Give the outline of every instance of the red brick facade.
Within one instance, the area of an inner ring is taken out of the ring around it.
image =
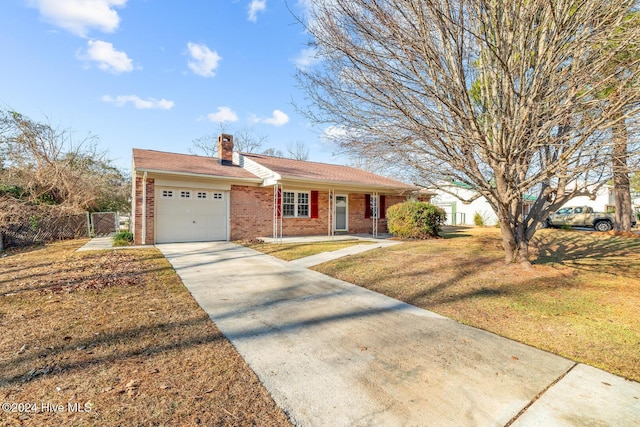
[[[232,185],[230,195],[230,239],[234,240],[249,239],[257,237],[271,236],[273,224],[273,187],[253,187],[236,185]]]
[[[273,233],[273,219],[274,187],[258,187],[242,185],[232,185],[230,193],[230,240],[250,239],[260,237],[270,237]],[[328,199],[329,193],[325,191],[318,191],[318,218],[282,218],[282,236],[326,235],[329,231],[328,214]],[[348,233],[372,233],[372,219],[365,217],[365,194],[349,193],[348,198]],[[154,228],[155,206],[155,180],[148,177],[146,187],[146,244],[154,244],[155,232]],[[142,214],[143,210],[142,195],[142,177],[135,177],[135,208],[133,232],[135,244],[142,244]],[[404,196],[385,195],[385,207],[407,200]],[[386,219],[379,219],[378,232],[386,232]]]
[[[146,189],[146,235],[145,244],[153,244],[155,241],[154,228],[155,206],[155,182],[153,178],[147,178]],[[135,193],[134,224],[133,231],[135,244],[143,244],[142,240],[143,206],[143,177],[135,177]]]
[[[365,217],[365,209],[366,205],[365,200],[366,194],[349,194],[349,205],[348,214],[349,218],[348,225],[348,232],[353,234],[368,233],[372,233],[373,226],[372,219]],[[394,204],[400,203],[408,199],[404,196],[399,196],[385,195],[385,209]],[[386,218],[380,218],[378,221],[378,233],[384,233],[388,232],[386,226],[387,222]]]
[[[244,186],[232,186],[230,198],[231,198],[231,240],[238,240],[273,236],[273,187],[260,188]],[[286,217],[282,218],[282,236],[290,236],[324,235],[329,233],[328,214],[328,191],[318,191],[318,218],[296,218]],[[365,218],[365,194],[348,194],[348,233],[371,233],[373,228],[372,218]],[[407,197],[387,195],[385,199],[385,207],[405,201]],[[378,219],[378,232],[386,232],[386,219]]]

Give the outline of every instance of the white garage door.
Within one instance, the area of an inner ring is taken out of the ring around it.
[[[156,241],[159,243],[226,240],[228,223],[227,208],[227,200],[230,192],[210,190],[182,188],[158,188],[156,195]]]

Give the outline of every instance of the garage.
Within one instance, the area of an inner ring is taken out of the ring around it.
[[[228,240],[228,207],[229,191],[194,188],[158,187],[156,191],[156,243]]]

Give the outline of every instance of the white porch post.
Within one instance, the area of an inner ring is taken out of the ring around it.
[[[147,175],[146,171],[143,173],[142,188],[142,231],[141,229],[142,244],[145,245],[146,243],[146,222],[147,202],[146,191]]]
[[[276,182],[274,185],[274,189],[273,204],[274,208],[273,213],[273,232],[272,236],[274,240],[278,240],[282,241],[282,223],[283,219],[282,204],[282,199],[281,186]],[[280,200],[278,200],[278,195],[280,192]],[[277,214],[280,213],[280,215]]]
[[[327,222],[328,230],[328,235],[333,239],[335,232],[334,228],[335,202],[335,192],[333,188],[328,190],[328,213],[327,217],[328,223]]]
[[[378,238],[378,221],[379,213],[378,204],[379,206],[378,199],[378,193],[374,192],[371,196],[372,224],[372,234],[374,238]]]

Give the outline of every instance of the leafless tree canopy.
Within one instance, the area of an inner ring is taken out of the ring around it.
[[[104,209],[123,211],[127,209],[130,190],[130,182],[107,158],[106,153],[97,149],[97,138],[90,136],[76,143],[70,131],[57,129],[48,124],[38,123],[18,113],[10,111],[0,111],[0,196],[7,194],[16,199],[34,204],[53,205],[68,212]]]
[[[234,151],[249,153],[255,153],[261,150],[268,140],[268,136],[263,134],[256,133],[254,129],[246,127],[235,131],[224,124],[220,124],[218,134],[208,134],[198,138],[193,141],[193,148],[191,151],[195,154],[200,154],[211,157],[218,157],[217,142],[217,138],[219,134],[234,134]]]
[[[627,64],[624,71],[608,66],[619,53],[638,50],[639,25],[621,25],[636,16],[630,13],[636,0],[525,0],[321,0],[312,4],[306,17],[307,28],[323,62],[311,70],[299,70],[299,78],[312,103],[307,113],[314,121],[344,127],[342,147],[358,154],[378,155],[412,173],[421,185],[434,186],[451,179],[467,183],[488,199],[498,216],[503,236],[507,262],[528,262],[528,242],[540,222],[572,196],[586,191],[586,184],[606,181],[611,175],[611,128],[616,124],[636,120],[639,95],[637,62]],[[538,197],[529,215],[523,215],[523,195]],[[632,154],[638,150],[636,145],[629,147]],[[600,96],[608,87],[610,96]]]
[[[292,159],[299,160],[308,160],[309,156],[309,149],[303,141],[298,140],[294,143],[287,144],[288,157]]]

